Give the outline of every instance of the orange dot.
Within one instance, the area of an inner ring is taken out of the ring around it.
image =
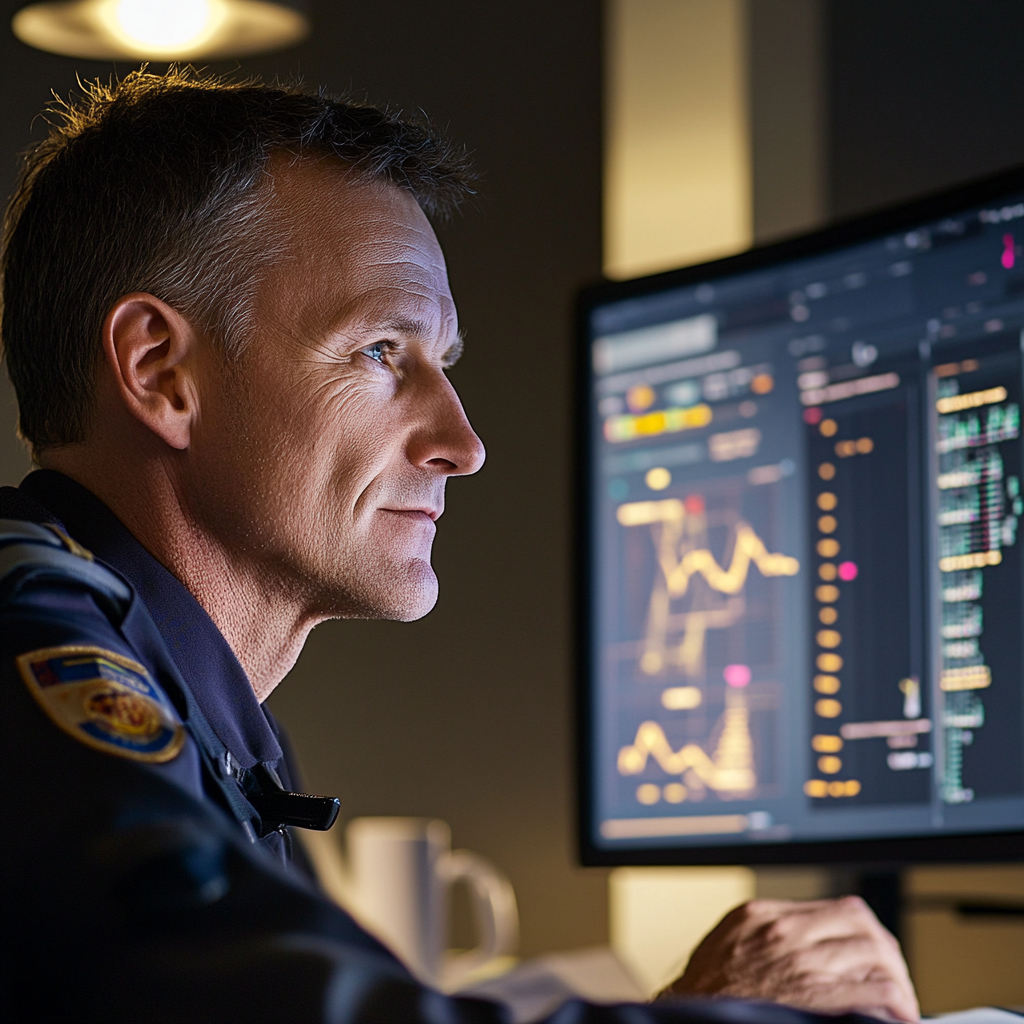
[[[843,748],[843,740],[838,735],[824,735],[820,734],[812,736],[812,749],[820,753],[835,753],[839,751]]]
[[[627,392],[626,397],[627,403],[631,411],[636,412],[640,412],[649,408],[654,403],[656,396],[654,391],[648,384],[640,384],[630,388]]]
[[[827,462],[821,464],[818,469],[819,477],[824,480],[832,480],[835,475],[835,466],[832,464]]]
[[[828,418],[823,420],[819,426],[819,430],[822,436],[831,437],[835,435],[838,429],[836,421],[830,418]]]
[[[832,699],[820,699],[815,704],[815,711],[820,717],[827,718],[837,718],[841,713],[842,707],[839,701]]]
[[[831,695],[837,693],[840,689],[840,681],[835,675],[819,674],[814,677],[813,684],[815,690],[820,693]]]

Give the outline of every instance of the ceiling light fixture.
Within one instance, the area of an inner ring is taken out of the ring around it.
[[[35,2],[20,9],[12,18],[12,30],[18,39],[33,47],[59,55],[102,60],[185,60],[234,58],[289,46],[305,38],[311,26],[301,3],[260,0],[65,0],[61,2]]]

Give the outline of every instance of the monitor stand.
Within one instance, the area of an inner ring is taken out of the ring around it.
[[[856,887],[853,891],[864,899],[885,927],[902,943],[903,890],[901,870],[897,869],[860,870],[855,875]]]
[[[902,943],[903,889],[901,869],[896,868],[872,867],[839,869],[835,874],[834,885],[836,895],[851,894],[860,896],[874,912],[882,924]]]

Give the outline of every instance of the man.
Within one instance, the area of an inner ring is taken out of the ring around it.
[[[137,74],[110,88],[92,87],[27,161],[5,231],[3,337],[24,435],[42,469],[2,495],[0,535],[5,808],[14,835],[4,847],[3,999],[12,1019],[384,1021],[502,1020],[498,1005],[443,997],[419,986],[388,951],[320,895],[291,840],[295,825],[328,828],[338,810],[333,800],[295,795],[281,733],[260,704],[292,667],[312,626],[331,617],[418,618],[431,610],[438,590],[429,555],[448,477],[477,472],[485,453],[444,373],[462,348],[444,260],[426,215],[452,209],[470,190],[464,157],[426,128],[385,113],[291,90],[220,83],[175,73],[162,77]],[[747,996],[825,1012],[864,1011],[914,1021],[918,1010],[898,948],[859,901],[803,905],[755,903],[734,913],[709,937],[671,993],[647,1009],[572,1007],[573,1020],[792,1019],[794,1011],[723,1002],[680,1003],[678,995]]]

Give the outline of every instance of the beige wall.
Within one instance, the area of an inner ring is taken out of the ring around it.
[[[907,880],[907,907],[905,945],[924,1014],[940,1013],[982,1005],[1024,1007],[1024,871],[1021,865],[995,865],[968,867],[921,867],[909,872]],[[957,903],[968,903],[1016,905],[1019,911],[1016,916],[963,915],[956,910]]]
[[[814,228],[828,220],[825,13],[823,0],[610,0],[606,5],[604,251],[605,272],[616,279],[671,268],[741,251],[751,244]]]
[[[605,185],[605,272],[611,277],[628,277],[716,257],[746,248],[752,240],[750,155],[746,79],[746,5],[744,0],[611,0],[607,7]]]

